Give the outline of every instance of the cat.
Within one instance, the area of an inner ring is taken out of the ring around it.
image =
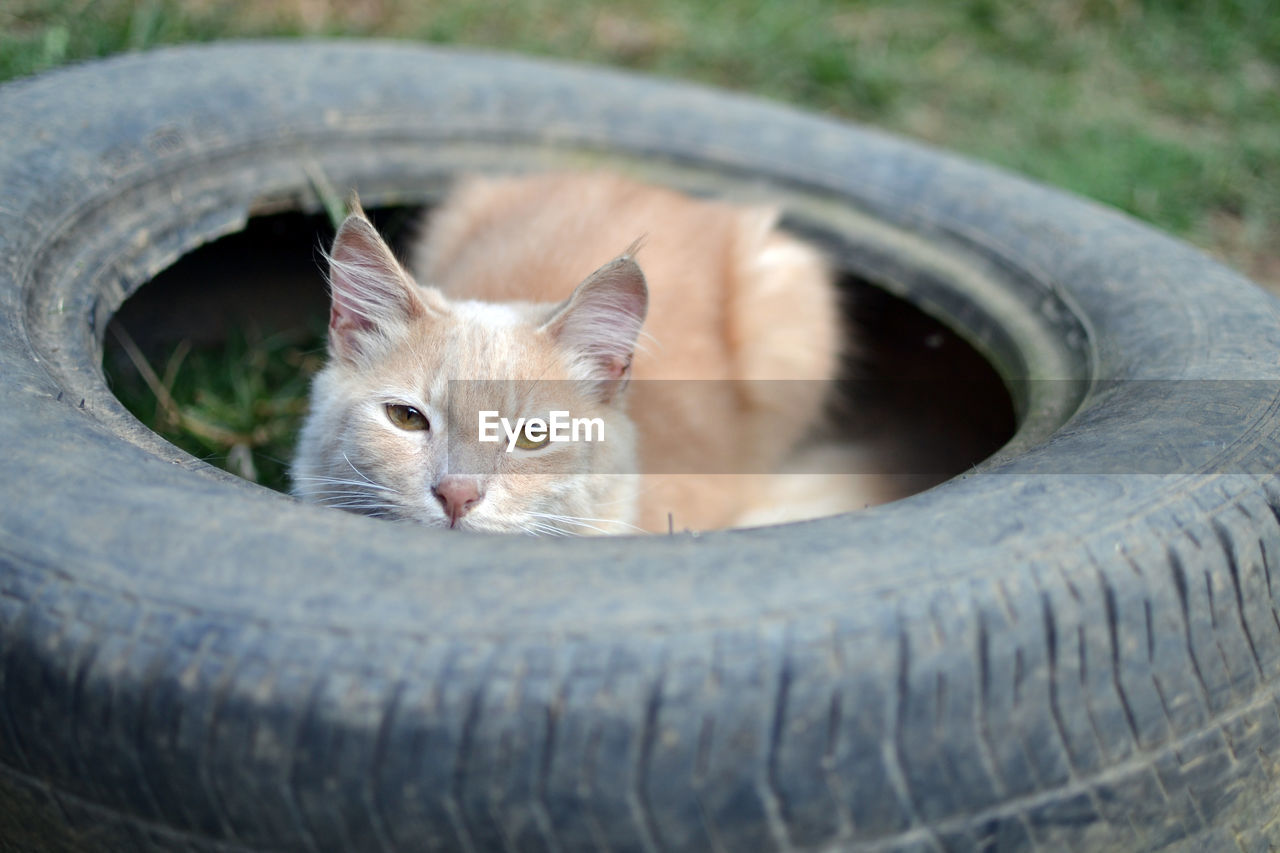
[[[295,494],[304,500],[440,528],[502,532],[594,534],[724,527],[768,504],[769,472],[780,467],[822,415],[843,354],[838,296],[829,265],[817,249],[779,229],[777,209],[700,199],[609,172],[464,179],[426,221],[425,233],[411,249],[412,277],[357,206],[340,226],[329,254],[331,302],[327,364],[316,377],[292,472]],[[542,431],[504,427],[496,442],[481,442],[485,417],[549,417],[555,410],[601,424],[604,441],[548,441]]]

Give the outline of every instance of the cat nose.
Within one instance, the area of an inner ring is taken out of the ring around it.
[[[483,498],[484,492],[477,477],[454,475],[446,475],[432,488],[432,492],[441,503],[453,526]]]

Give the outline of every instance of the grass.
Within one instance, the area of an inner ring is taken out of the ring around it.
[[[125,406],[160,435],[195,456],[249,480],[282,491],[288,491],[288,464],[296,435],[305,414],[309,381],[322,364],[322,336],[303,330],[266,336],[243,330],[233,333],[223,346],[194,349],[183,341],[169,351],[156,369],[118,326],[111,326],[120,346],[105,366],[114,392]]]
[[[857,0],[633,0],[590,6],[571,0],[348,0],[190,0],[9,0],[0,11],[0,80],[32,74],[77,60],[175,43],[234,37],[374,36],[490,47],[612,64],[744,90],[875,125],[971,155],[1113,205],[1203,247],[1273,289],[1280,291],[1280,18],[1274,0]],[[203,356],[192,352],[178,369],[172,394],[177,401]]]

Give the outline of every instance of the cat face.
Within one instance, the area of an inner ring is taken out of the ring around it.
[[[579,285],[563,304],[449,301],[434,289],[416,286],[363,215],[355,213],[340,228],[331,255],[331,311],[328,365],[316,378],[294,468],[294,492],[305,500],[371,515],[460,530],[562,534],[625,532],[635,515],[635,431],[623,405],[631,357],[648,303],[643,274],[628,256],[607,264]]]

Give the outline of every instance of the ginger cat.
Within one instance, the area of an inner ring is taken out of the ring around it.
[[[821,415],[842,354],[839,312],[831,275],[818,251],[777,229],[777,210],[702,200],[605,172],[465,180],[429,218],[426,235],[413,249],[414,282],[358,208],[342,223],[331,250],[329,362],[316,379],[293,470],[295,494],[307,500],[375,515],[458,529],[539,533],[612,533],[725,527],[767,502],[770,479]],[[602,441],[555,440],[518,418],[554,419],[556,411],[601,424]],[[509,419],[485,439],[485,415]]]

